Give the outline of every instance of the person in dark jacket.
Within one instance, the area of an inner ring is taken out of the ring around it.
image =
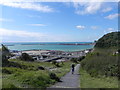
[[[72,64],[71,66],[72,70],[72,74],[74,74],[74,72],[75,64]]]

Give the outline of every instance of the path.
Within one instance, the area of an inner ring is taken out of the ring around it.
[[[59,82],[49,88],[79,88],[80,84],[79,77],[80,79],[79,72],[80,64],[78,64],[75,66],[75,70],[74,74],[71,74],[71,71],[68,73],[63,77],[61,79],[62,82]]]

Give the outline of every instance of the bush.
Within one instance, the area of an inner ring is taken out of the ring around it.
[[[71,61],[75,63],[78,63],[78,59],[76,58],[72,58]]]
[[[7,56],[2,54],[2,67],[7,66],[9,62]]]
[[[19,90],[19,88],[14,85],[9,83],[10,84],[5,85],[5,89],[3,85],[2,88],[3,86],[2,90],[9,90],[7,89],[13,90],[17,90],[15,89]]]
[[[41,66],[40,67],[39,65],[38,70],[45,70],[45,68]]]
[[[58,62],[54,60],[53,62],[52,60],[52,64],[53,64],[57,67],[61,67],[59,63],[60,62]]]
[[[44,88],[48,87],[48,85],[53,83],[53,82],[48,73],[49,72],[43,71],[27,71],[23,73],[19,72],[13,75],[15,76],[12,78],[15,78],[23,84],[26,84],[32,86],[36,88],[39,87],[40,88]]]
[[[79,58],[78,59],[79,62],[83,60],[85,57],[86,56],[82,56]]]
[[[4,68],[3,70],[2,68],[2,73],[11,74],[12,72]]]
[[[53,59],[52,64],[56,65],[57,62],[54,60]]]
[[[14,62],[10,62],[5,66],[10,67],[14,67],[23,69],[27,69],[27,66],[19,64],[20,63]]]
[[[90,73],[91,77],[95,77],[98,76],[98,71],[97,73],[96,69],[91,69],[89,72],[89,75]]]
[[[31,57],[33,56],[30,56],[26,53],[22,53],[22,55],[20,57],[21,60],[26,61],[33,61],[35,60]]]
[[[19,87],[18,87],[13,83],[14,82],[5,78],[3,78],[2,81],[2,90],[19,90]]]
[[[51,79],[53,79],[59,82],[60,80],[55,73],[50,73],[49,75]]]

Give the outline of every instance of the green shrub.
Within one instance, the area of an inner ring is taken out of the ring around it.
[[[2,90],[6,90],[11,89],[13,90],[14,88],[14,90],[19,88],[14,85],[9,83],[10,84],[5,85],[5,89],[4,86],[3,86]]]
[[[31,56],[26,53],[22,53],[22,55],[20,57],[21,60],[28,61],[33,61],[35,60],[31,57],[33,56]]]
[[[14,75],[14,79],[15,78],[19,81],[23,83],[21,84],[25,84],[38,88],[36,87],[43,88],[44,88],[48,86],[48,85],[53,83],[53,81],[50,77],[48,73],[49,72],[43,71],[27,71],[23,73],[19,73],[19,72]]]
[[[55,73],[50,73],[49,75],[51,79],[53,79],[57,81],[61,81],[60,80]]]
[[[14,62],[10,62],[5,66],[10,67],[14,67],[24,69],[28,68],[27,67],[27,66],[19,64],[20,63]]]
[[[72,58],[71,61],[75,63],[78,63],[78,59],[76,58]]]
[[[2,71],[2,73],[11,74],[13,73],[5,68],[3,68]]]
[[[85,57],[86,56],[82,56],[78,58],[79,63],[81,61],[82,61]]]
[[[45,70],[45,68],[41,66],[40,67],[39,65],[38,70]]]
[[[16,86],[13,82],[14,81],[9,80],[4,78],[3,80],[2,78],[2,90],[10,90],[8,89],[13,90],[19,89],[20,88]]]
[[[53,64],[57,67],[61,67],[59,62],[58,62],[54,60],[53,62],[52,60],[52,64]]]
[[[3,67],[2,69],[2,73],[9,74],[13,74],[22,73],[26,71],[27,70],[19,69],[21,68],[9,67]]]
[[[54,60],[53,59],[52,64],[56,65],[57,62]]]

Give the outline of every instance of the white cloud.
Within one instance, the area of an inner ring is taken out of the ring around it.
[[[101,9],[101,6],[103,2],[74,2],[74,6],[76,9],[75,13],[82,15],[87,14],[93,14],[97,12],[97,11]]]
[[[119,2],[119,0],[98,0],[100,1],[96,0],[1,0],[1,2],[12,2],[10,1],[19,2],[91,2],[89,1],[94,2]]]
[[[53,12],[54,10],[54,9],[48,6],[39,4],[32,2],[22,2],[24,1],[20,2],[14,2],[10,1],[12,2],[0,2],[1,5],[12,7],[16,8],[20,8],[25,9],[38,11],[45,12]]]
[[[114,31],[114,28],[108,28],[107,31],[111,31],[110,32]]]
[[[28,17],[33,18],[41,18],[41,16],[37,15],[27,15]]]
[[[104,34],[110,33],[116,31],[118,31],[113,28],[106,28],[108,29],[104,30]]]
[[[96,26],[91,26],[91,29],[95,30],[99,27]]]
[[[85,26],[79,25],[75,27],[79,29],[81,30],[85,29]]]
[[[39,38],[45,36],[44,34],[36,32],[31,32],[25,31],[15,30],[3,29],[5,28],[0,28],[0,33],[1,31],[0,36],[5,37],[13,37],[14,36],[18,37],[22,37],[25,38],[23,37],[34,38]]]
[[[112,8],[110,7],[108,7],[104,9],[103,8],[102,12],[108,12],[112,10]]]
[[[106,19],[110,19],[111,20],[118,17],[119,15],[120,17],[120,14],[114,13],[116,14],[111,14],[105,17]]]
[[[77,1],[79,0],[72,0],[72,4],[68,3],[64,4],[67,6],[73,5],[73,6],[75,9],[75,13],[81,15],[90,14],[94,14],[98,12],[107,12],[112,10],[112,7],[107,7],[105,4],[105,0],[98,0],[100,1],[93,0],[89,0],[87,1],[83,0]]]
[[[34,26],[47,26],[44,24],[29,24],[27,25]]]
[[[0,36],[0,40],[2,37],[2,41],[5,42],[59,42],[63,41],[63,42],[67,41],[71,42],[69,41],[75,41],[74,38],[70,38],[73,36],[66,34],[57,34],[55,35],[47,33],[47,34],[42,33],[38,32],[34,32],[24,31],[16,30],[12,30],[1,28],[0,29],[0,33],[1,31]],[[56,38],[57,37],[59,38]]]
[[[12,22],[14,20],[10,19],[0,18],[0,22]]]

